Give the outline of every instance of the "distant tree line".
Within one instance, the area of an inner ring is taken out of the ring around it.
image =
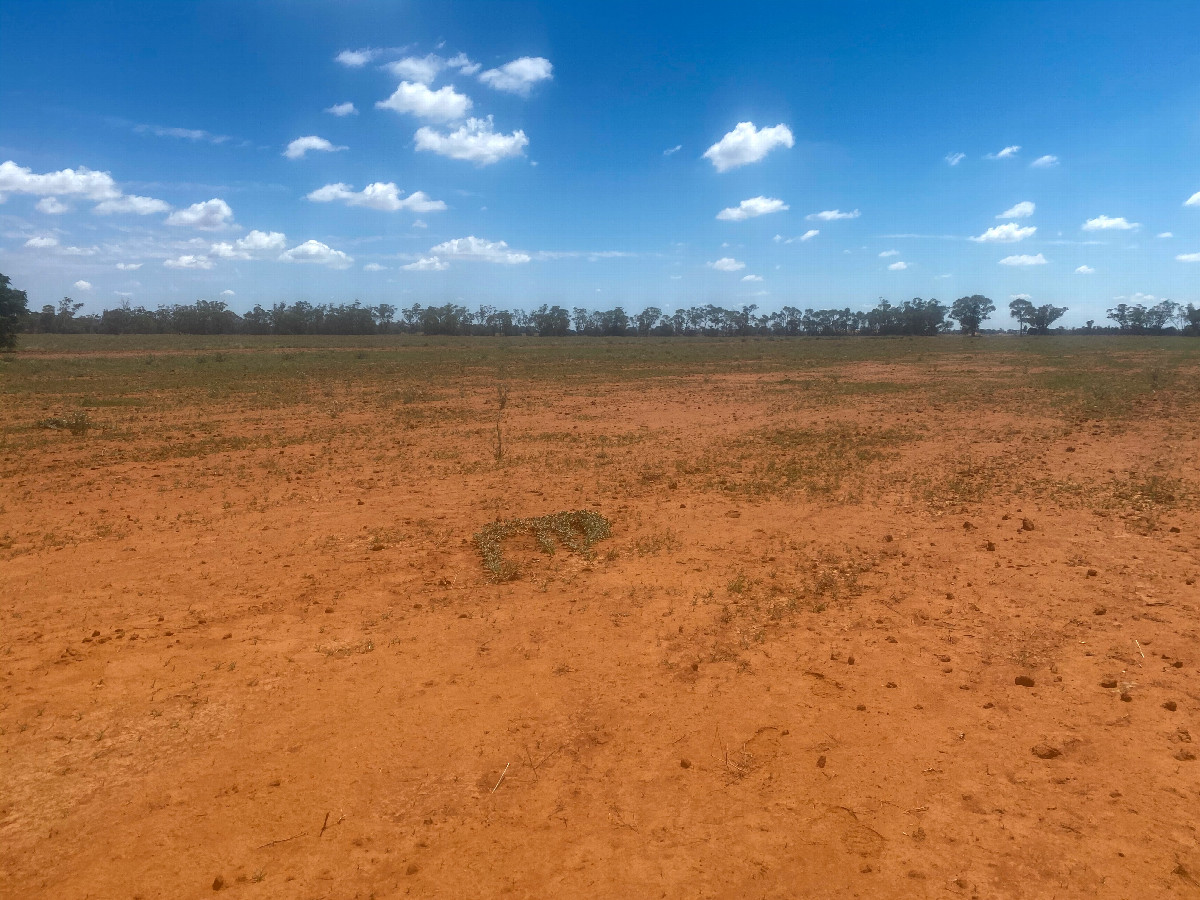
[[[975,335],[996,309],[992,301],[981,295],[960,298],[951,305],[917,298],[894,304],[882,298],[869,310],[799,308],[790,306],[760,315],[753,304],[731,309],[709,304],[666,313],[654,306],[632,314],[619,307],[603,311],[544,304],[533,311],[499,309],[484,305],[475,310],[456,304],[400,308],[384,302],[370,307],[357,301],[347,304],[280,303],[238,314],[223,301],[199,300],[190,304],[164,305],[152,310],[126,302],[97,314],[79,315],[82,305],[67,297],[36,312],[27,310],[25,293],[12,290],[2,275],[4,292],[0,297],[0,349],[19,330],[32,333],[341,335],[370,334],[586,336],[786,336],[935,335],[956,329]],[[1073,333],[1185,334],[1200,335],[1200,309],[1164,301],[1152,307],[1123,304],[1107,312],[1116,326],[1097,326],[1091,321]],[[1068,308],[1049,305],[1035,306],[1024,298],[1008,304],[1022,334],[1049,334]]]

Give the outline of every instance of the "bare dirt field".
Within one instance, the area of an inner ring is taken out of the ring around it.
[[[574,897],[1200,897],[1200,340],[1059,338],[772,340],[302,339],[30,339],[0,372],[0,896],[69,898]],[[581,512],[540,548],[530,529],[512,526],[494,573],[480,552],[506,521]]]

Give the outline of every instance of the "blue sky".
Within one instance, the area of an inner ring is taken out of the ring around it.
[[[1200,301],[1200,3],[1072,2],[704,4],[412,2],[9,2],[0,5],[0,265],[37,308],[69,294],[92,312],[122,301],[145,306],[223,297],[236,310],[288,300],[532,308],[543,303],[628,310],[701,304],[865,308],[877,301],[987,294],[1003,312],[1014,295],[1070,308],[1066,325],[1097,319],[1118,302]]]

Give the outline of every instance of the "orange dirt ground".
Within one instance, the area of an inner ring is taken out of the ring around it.
[[[851,360],[810,368],[733,367],[555,380],[508,372],[502,460],[495,460],[496,376],[438,356],[425,377],[387,394],[361,351],[353,375],[299,378],[269,403],[160,388],[151,374],[128,385],[129,406],[92,406],[86,433],[34,428],[61,399],[37,392],[1,397],[10,429],[0,453],[0,896],[57,898],[314,897],[1200,897],[1200,516],[1197,511],[1197,367],[1115,419],[1000,394],[1005,378],[1036,378],[1004,355],[958,352],[913,360]],[[579,509],[605,515],[613,531],[587,554],[507,545],[522,574],[501,584],[489,579],[472,536],[494,520]],[[236,367],[236,351],[206,363]]]

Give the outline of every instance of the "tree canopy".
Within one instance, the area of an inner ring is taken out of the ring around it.
[[[11,279],[7,276],[0,273],[0,351],[10,351],[15,349],[17,334],[27,310],[28,299],[25,292],[11,287]]]

